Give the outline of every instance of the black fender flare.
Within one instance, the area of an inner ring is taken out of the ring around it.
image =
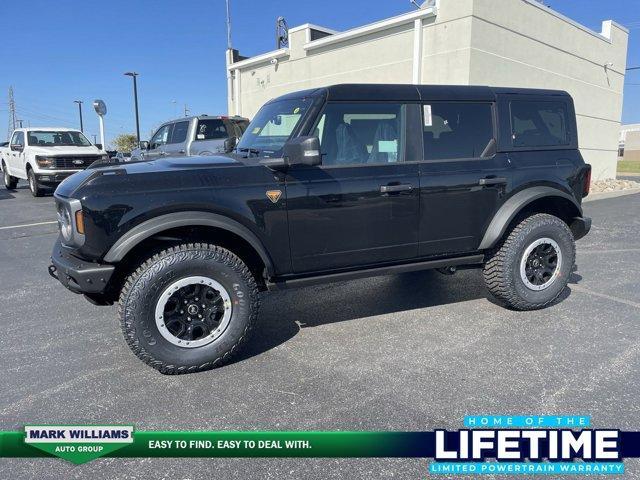
[[[575,217],[582,217],[582,208],[573,196],[557,188],[546,186],[537,186],[528,188],[519,192],[508,199],[495,214],[485,233],[478,250],[484,250],[493,247],[498,240],[503,236],[508,226],[515,216],[525,207],[532,202],[544,197],[560,197],[570,201],[576,207]]]
[[[268,275],[272,276],[274,272],[272,260],[259,238],[248,228],[237,221],[225,216],[209,212],[195,211],[183,211],[158,216],[145,221],[129,230],[117,240],[104,257],[104,262],[114,263],[119,261],[140,242],[158,233],[174,228],[186,226],[209,226],[226,230],[241,237],[251,245],[258,254],[265,265]]]

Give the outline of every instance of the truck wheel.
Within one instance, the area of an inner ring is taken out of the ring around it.
[[[41,186],[39,184],[32,169],[28,169],[28,179],[30,190],[33,196],[36,197],[41,197],[43,194],[43,190]]]
[[[566,286],[574,265],[575,257],[575,242],[572,234],[565,222],[554,216],[546,214],[535,214],[525,219],[509,232],[497,249],[490,253],[489,258],[484,267],[484,280],[491,294],[508,306],[517,310],[532,310],[546,307],[556,299]]]
[[[2,165],[4,182],[6,189],[10,190],[14,190],[17,186],[18,180],[17,178],[10,175],[7,168],[5,164],[3,163]]]
[[[243,261],[231,252],[219,246],[195,243],[181,245],[164,250],[145,261],[126,281],[120,295],[119,312],[122,330],[129,346],[140,359],[163,374],[180,374],[205,370],[221,366],[234,354],[245,339],[257,315],[259,305],[258,288],[253,276]]]

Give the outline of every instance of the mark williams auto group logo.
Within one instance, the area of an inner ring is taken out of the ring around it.
[[[77,464],[81,464],[102,456],[133,443],[133,426],[25,426],[25,443],[39,449]]]
[[[590,416],[470,416],[465,418],[465,426],[470,428],[453,432],[442,430],[435,430],[435,462],[430,465],[430,473],[451,475],[504,474],[624,474],[624,465],[621,461],[620,446],[620,431],[611,429],[603,430],[583,429],[590,426]],[[495,458],[498,462],[486,462]]]

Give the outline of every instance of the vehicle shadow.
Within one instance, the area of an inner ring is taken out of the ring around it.
[[[482,276],[482,271],[478,270],[462,270],[451,276],[441,274],[434,270],[415,272],[299,289],[263,295],[263,302],[258,320],[247,342],[230,363],[236,363],[264,353],[283,344],[292,338],[303,328],[312,328],[322,325],[381,315],[456,303],[484,298],[492,304],[505,308],[487,292]],[[572,293],[569,285],[551,305],[564,302]],[[574,269],[568,284],[578,284],[582,278]]]
[[[480,270],[466,270],[450,276],[430,270],[310,287],[264,295],[259,318],[248,341],[230,363],[239,362],[268,351],[286,342],[293,337],[303,328],[312,328],[317,326],[363,318],[467,301],[487,297],[487,293]]]

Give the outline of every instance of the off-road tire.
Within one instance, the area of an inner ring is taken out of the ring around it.
[[[194,243],[172,247],[155,254],[140,265],[126,280],[121,292],[118,311],[125,340],[131,349],[142,361],[164,374],[181,374],[206,370],[223,365],[236,353],[246,338],[256,318],[259,306],[259,297],[257,284],[251,272],[241,259],[228,250],[212,244]],[[208,277],[220,283],[229,294],[232,305],[231,319],[223,333],[211,343],[195,348],[186,348],[175,345],[163,337],[156,323],[155,314],[156,305],[166,288],[178,279],[197,275]]]
[[[5,185],[6,189],[11,190],[17,189],[16,188],[18,183],[18,179],[17,178],[10,175],[7,168],[5,163],[3,161],[2,165],[4,185]]]
[[[499,246],[488,254],[488,259],[483,269],[485,283],[490,293],[505,305],[517,310],[532,310],[544,308],[556,300],[565,288],[572,272],[575,260],[575,241],[572,233],[566,223],[557,217],[547,214],[535,214],[523,220],[507,233]],[[540,238],[549,238],[555,241],[561,249],[562,260],[557,277],[548,288],[538,291],[528,288],[522,279],[520,272],[521,261],[527,247]]]
[[[27,173],[28,178],[29,186],[32,196],[36,197],[40,197],[44,194],[42,186],[38,182],[33,169],[29,169]]]

